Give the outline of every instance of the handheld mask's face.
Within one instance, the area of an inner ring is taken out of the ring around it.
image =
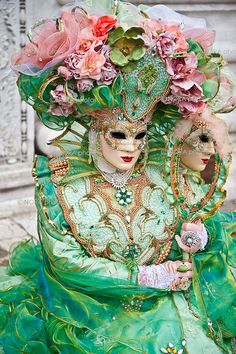
[[[131,123],[127,121],[118,121],[111,124],[104,124],[102,129],[100,133],[100,141],[101,151],[104,159],[117,169],[125,171],[131,169],[136,163],[146,143],[147,125],[144,123]]]
[[[200,172],[204,170],[209,161],[211,156],[215,154],[215,145],[211,135],[209,131],[205,128],[199,128],[191,133],[185,141],[184,143],[180,160],[184,166],[195,171]]]

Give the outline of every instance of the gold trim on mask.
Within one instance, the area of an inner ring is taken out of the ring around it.
[[[125,150],[126,146],[133,144],[137,150],[142,150],[146,144],[147,132],[147,121],[142,120],[135,122],[131,122],[127,120],[123,112],[118,108],[111,110],[107,110],[101,111],[95,116],[96,120],[93,124],[95,129],[99,131],[99,133],[103,135],[106,141],[109,146],[116,150]]]
[[[184,141],[187,145],[191,147],[192,150],[208,155],[214,155],[216,152],[216,143],[213,138],[211,133],[210,130],[208,130],[206,125],[202,125],[204,126],[198,127],[196,126],[195,128],[190,134]]]

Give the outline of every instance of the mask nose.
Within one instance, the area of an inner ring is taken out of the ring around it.
[[[134,138],[130,138],[126,140],[125,143],[124,150],[128,152],[134,152],[138,150],[137,145],[135,143]]]
[[[209,155],[214,155],[216,153],[214,144],[215,143],[211,142],[208,147],[207,152]]]

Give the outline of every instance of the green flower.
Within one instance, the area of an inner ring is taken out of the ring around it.
[[[133,196],[133,192],[126,189],[127,188],[122,188],[115,194],[116,199],[120,205],[126,206],[132,202]]]
[[[108,40],[109,45],[113,48],[110,53],[110,59],[112,63],[118,66],[123,68],[128,69],[132,66],[132,62],[140,60],[144,56],[146,52],[143,39],[138,37],[144,33],[144,31],[141,27],[133,27],[125,31],[122,27],[118,27],[118,28],[111,31]]]

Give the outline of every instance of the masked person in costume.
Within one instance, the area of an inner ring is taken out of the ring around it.
[[[222,149],[222,137],[215,133],[224,125],[213,113],[233,110],[235,104],[232,76],[228,74],[226,63],[218,54],[209,54],[214,35],[207,31],[203,21],[184,17],[163,6],[139,7],[124,2],[104,1],[81,1],[63,11],[57,20],[46,20],[37,24],[30,33],[30,41],[13,60],[13,69],[19,73],[18,86],[22,99],[33,106],[43,123],[53,129],[66,129],[52,144],[61,148],[62,156],[53,158],[35,156],[33,171],[36,182],[36,201],[40,242],[36,247],[30,240],[20,244],[13,250],[8,268],[1,271],[1,311],[0,344],[4,353],[183,353],[233,353],[235,342],[235,285],[234,278],[235,264],[233,240],[230,236],[235,223],[232,215],[215,214],[225,198],[224,185],[230,160],[227,133],[223,136],[228,145]],[[215,156],[212,184],[208,185],[192,171],[201,171],[206,157],[202,157],[200,167],[189,163],[185,156],[187,151]]]

